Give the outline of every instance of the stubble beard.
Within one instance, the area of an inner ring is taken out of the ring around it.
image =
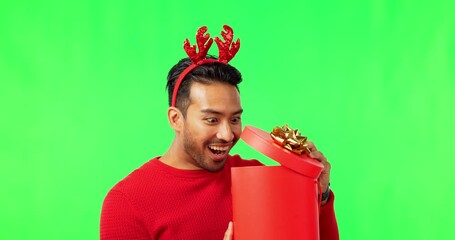
[[[209,166],[208,161],[210,161],[209,159],[205,159],[203,152],[199,151],[197,148],[197,144],[190,133],[189,132],[187,128],[185,128],[184,133],[183,144],[184,142],[184,149],[185,151],[199,167],[207,171],[212,172],[217,172],[221,171],[224,167],[224,164],[214,167]],[[207,144],[203,144],[204,146]]]

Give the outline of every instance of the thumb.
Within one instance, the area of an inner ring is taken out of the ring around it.
[[[233,232],[233,225],[232,221],[230,222],[229,223],[229,224],[224,236],[224,239],[222,240],[232,240]]]

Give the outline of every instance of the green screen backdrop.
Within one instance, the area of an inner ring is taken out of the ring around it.
[[[92,0],[72,1],[21,1],[4,0],[0,4],[0,239],[97,239],[99,235],[99,217],[103,198],[111,187],[130,172],[152,158],[165,152],[174,136],[166,120],[167,100],[165,86],[167,71],[185,54],[182,47],[183,40],[188,37],[194,44],[194,36],[198,26],[207,25],[212,36],[218,36],[223,24],[230,24],[243,43],[240,51],[231,63],[243,73],[244,81],[240,86],[244,113],[243,122],[266,130],[287,123],[299,129],[313,141],[332,163],[332,187],[336,195],[335,207],[342,239],[455,239],[454,175],[455,171],[454,137],[455,133],[455,3],[449,0],[397,1],[388,0],[354,1],[113,1]],[[248,158],[258,158],[269,165],[276,164],[241,142],[232,151]]]

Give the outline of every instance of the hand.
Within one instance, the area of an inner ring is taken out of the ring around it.
[[[231,222],[229,222],[229,224],[224,236],[223,240],[232,240],[233,230],[233,223]]]
[[[311,152],[309,155],[310,157],[319,161],[323,164],[324,168],[321,174],[320,175],[318,180],[321,185],[322,189],[322,192],[324,192],[328,189],[330,181],[330,175],[331,165],[327,160],[323,154],[319,151],[317,149],[313,142],[306,142],[308,143],[308,147]],[[328,201],[327,200],[323,202],[321,203],[324,204]]]

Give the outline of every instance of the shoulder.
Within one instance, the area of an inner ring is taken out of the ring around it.
[[[229,160],[231,164],[232,167],[252,166],[263,166],[263,164],[257,160],[250,160],[244,159],[238,155],[237,154],[235,155],[229,156]]]
[[[117,183],[112,187],[111,191],[121,192],[127,195],[132,192],[137,192],[144,188],[148,188],[148,184],[154,183],[153,180],[160,176],[160,170],[157,163],[158,159],[157,158],[153,158],[138,168],[133,171],[124,178]]]

